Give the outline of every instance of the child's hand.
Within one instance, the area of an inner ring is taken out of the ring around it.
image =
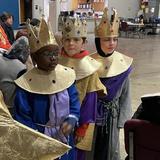
[[[62,123],[60,130],[65,136],[67,136],[72,132],[73,128],[73,126],[66,121]]]

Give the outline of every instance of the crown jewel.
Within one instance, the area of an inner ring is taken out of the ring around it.
[[[98,37],[116,37],[118,36],[119,26],[119,20],[117,12],[114,8],[113,11],[114,12],[111,18],[111,23],[108,17],[108,8],[106,7],[103,12],[104,12],[104,13],[101,20],[100,25],[99,23],[98,27],[95,19],[95,36]]]
[[[86,20],[82,19],[81,19],[78,17],[69,17],[69,16],[65,18],[63,22],[62,33],[63,38],[79,37],[87,37],[87,27]]]
[[[34,53],[40,49],[45,46],[52,45],[58,45],[56,41],[53,33],[50,28],[49,23],[47,26],[47,24],[43,17],[42,17],[39,28],[35,27],[30,24],[30,20],[27,21],[27,24],[28,36],[30,47],[31,53]]]

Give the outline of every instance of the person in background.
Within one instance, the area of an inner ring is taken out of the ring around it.
[[[71,69],[67,67],[58,64],[58,60],[59,48],[52,33],[49,29],[47,24],[42,17],[39,28],[35,28],[27,21],[28,36],[32,57],[36,64],[33,69],[30,70],[17,79],[15,82],[17,86],[15,101],[15,111],[14,118],[21,123],[26,125],[38,131],[69,145],[73,146],[72,132],[78,121],[79,120],[80,104],[78,96],[78,93],[74,84],[75,78],[75,72]],[[72,150],[68,151],[70,152],[59,158],[62,160],[72,160]]]
[[[89,56],[89,51],[83,49],[87,36],[87,30],[86,21],[78,18],[79,17],[70,17],[68,16],[64,22],[62,28],[62,42],[63,46],[61,52],[60,58],[59,59],[59,63],[63,65],[71,68],[75,70],[76,74],[76,84],[78,91],[80,99],[81,105],[80,115],[79,126],[76,130],[76,135],[75,139],[77,143],[76,147],[77,147],[75,160],[85,160],[86,156],[86,151],[91,150],[92,138],[94,137],[90,136],[86,136],[90,131],[92,136],[93,135],[94,131],[94,127],[97,103],[97,99],[98,95],[105,95],[106,91],[105,87],[100,81],[98,76],[97,71],[100,68],[101,64]],[[83,147],[82,143],[85,143],[86,147]]]
[[[145,16],[141,15],[139,17],[139,22],[140,24],[144,24],[144,17]]]
[[[15,37],[16,40],[22,36],[26,36],[27,38],[28,32],[27,34],[27,29],[26,22],[24,22],[20,24],[18,28],[18,30]]]
[[[6,12],[2,12],[4,13],[0,16],[0,18],[2,22],[2,24],[1,24],[6,34],[11,45],[13,44],[15,40],[14,36],[14,32],[12,27],[13,23],[13,17],[10,13]]]
[[[4,100],[11,114],[13,114],[13,110],[16,86],[15,85],[14,80],[16,80],[19,75],[26,71],[26,67],[25,62],[27,61],[29,54],[29,45],[28,40],[26,37],[22,37],[15,41],[9,50],[4,53],[1,53],[0,58],[0,89],[2,92],[4,96]]]
[[[112,9],[114,13],[110,22],[108,15],[108,10],[109,9],[105,8],[101,21],[98,26],[96,22],[95,33],[95,43],[97,52],[91,56],[97,60],[97,61],[101,62],[102,66],[98,72],[101,82],[107,87],[108,91],[108,95],[102,98],[98,98],[98,104],[96,122],[96,131],[94,151],[94,160],[120,160],[119,141],[119,132],[121,128],[123,128],[125,121],[131,118],[132,110],[131,112],[130,85],[129,75],[132,69],[131,65],[133,60],[132,58],[125,55],[116,51],[115,51],[118,44],[118,40],[119,20],[117,13],[115,9]]]
[[[5,32],[2,26],[2,22],[0,19],[0,49],[7,51],[11,46],[11,45]]]
[[[21,38],[19,37],[24,36],[28,37],[28,33],[27,26],[26,22],[22,22],[24,23],[21,23],[18,29],[20,30],[17,31],[16,38],[16,39]],[[36,18],[32,18],[34,19],[31,19],[30,24],[34,27],[39,27],[40,23],[40,20]],[[28,70],[32,69],[34,64],[33,63],[33,62],[30,55],[29,56],[29,57],[26,63],[27,67]]]
[[[33,26],[39,27],[40,23],[40,20],[36,18],[32,18],[34,19],[31,19],[30,24]]]
[[[20,24],[18,28],[18,30],[15,37],[17,38],[15,39],[17,39],[22,36],[26,36],[27,38],[27,26],[26,22],[24,22]],[[40,20],[36,18],[32,18],[34,19],[31,19],[30,23],[32,26],[39,27],[40,24]]]

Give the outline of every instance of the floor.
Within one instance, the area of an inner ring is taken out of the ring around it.
[[[123,53],[134,58],[133,67],[133,71],[131,75],[131,88],[132,102],[133,114],[137,107],[140,103],[140,97],[145,94],[151,93],[160,92],[160,35],[147,35],[141,39],[137,38],[139,37],[131,38],[119,38],[119,45],[117,49],[118,51]],[[91,33],[88,38],[88,43],[86,47],[88,50],[89,48],[91,52],[95,52],[94,41],[94,37]],[[122,130],[120,135],[121,151],[121,160],[124,160],[125,155],[124,142],[123,130]]]

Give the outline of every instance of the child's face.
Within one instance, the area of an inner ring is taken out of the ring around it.
[[[84,42],[83,44],[83,39],[81,38],[64,38],[63,41],[63,46],[65,51],[69,56],[73,56],[78,53],[80,53],[80,52],[82,49]]]
[[[56,66],[58,63],[58,58],[59,48],[57,47],[58,48],[54,48],[52,51],[48,50],[43,51],[43,52],[36,55],[35,56],[34,60],[35,60],[38,67],[38,68],[46,71],[50,71],[54,70]]]
[[[104,38],[100,38],[100,42],[102,51],[107,54],[110,53],[111,53],[116,49],[118,42],[118,38],[116,37],[106,37]]]

